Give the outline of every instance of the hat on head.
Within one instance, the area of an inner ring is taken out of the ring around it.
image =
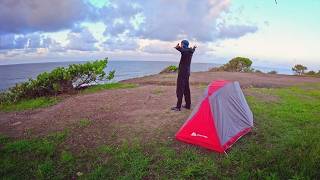
[[[182,40],[181,43],[182,47],[184,48],[188,48],[189,44],[190,43],[186,40]]]

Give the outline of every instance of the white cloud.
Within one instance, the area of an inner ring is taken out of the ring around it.
[[[98,41],[87,28],[82,28],[78,30],[80,31],[74,32],[70,32],[67,39],[69,42],[66,46],[66,48],[70,50],[87,51],[97,51],[98,49],[95,44],[95,43],[99,42]]]

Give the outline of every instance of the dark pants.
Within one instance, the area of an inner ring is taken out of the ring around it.
[[[177,106],[175,107],[181,108],[181,107],[183,96],[185,97],[186,107],[189,108],[190,108],[191,104],[191,99],[189,83],[189,75],[185,75],[185,76],[178,75],[177,84],[177,86],[176,93],[178,101],[177,102]]]

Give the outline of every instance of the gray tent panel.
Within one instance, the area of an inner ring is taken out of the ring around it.
[[[253,127],[253,115],[248,105],[238,82],[232,82],[227,84],[209,97],[211,112],[213,112],[213,116],[215,120],[215,125],[219,135],[221,145],[224,145],[228,140],[236,135],[241,131],[247,128]]]

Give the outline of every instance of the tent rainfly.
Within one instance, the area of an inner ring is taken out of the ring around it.
[[[202,99],[193,111],[185,123],[176,134],[176,139],[185,142],[201,146],[218,152],[223,153],[235,143],[241,137],[251,131],[253,124],[253,115],[248,105],[238,82],[233,82],[222,80],[218,81],[214,81],[208,86]]]

